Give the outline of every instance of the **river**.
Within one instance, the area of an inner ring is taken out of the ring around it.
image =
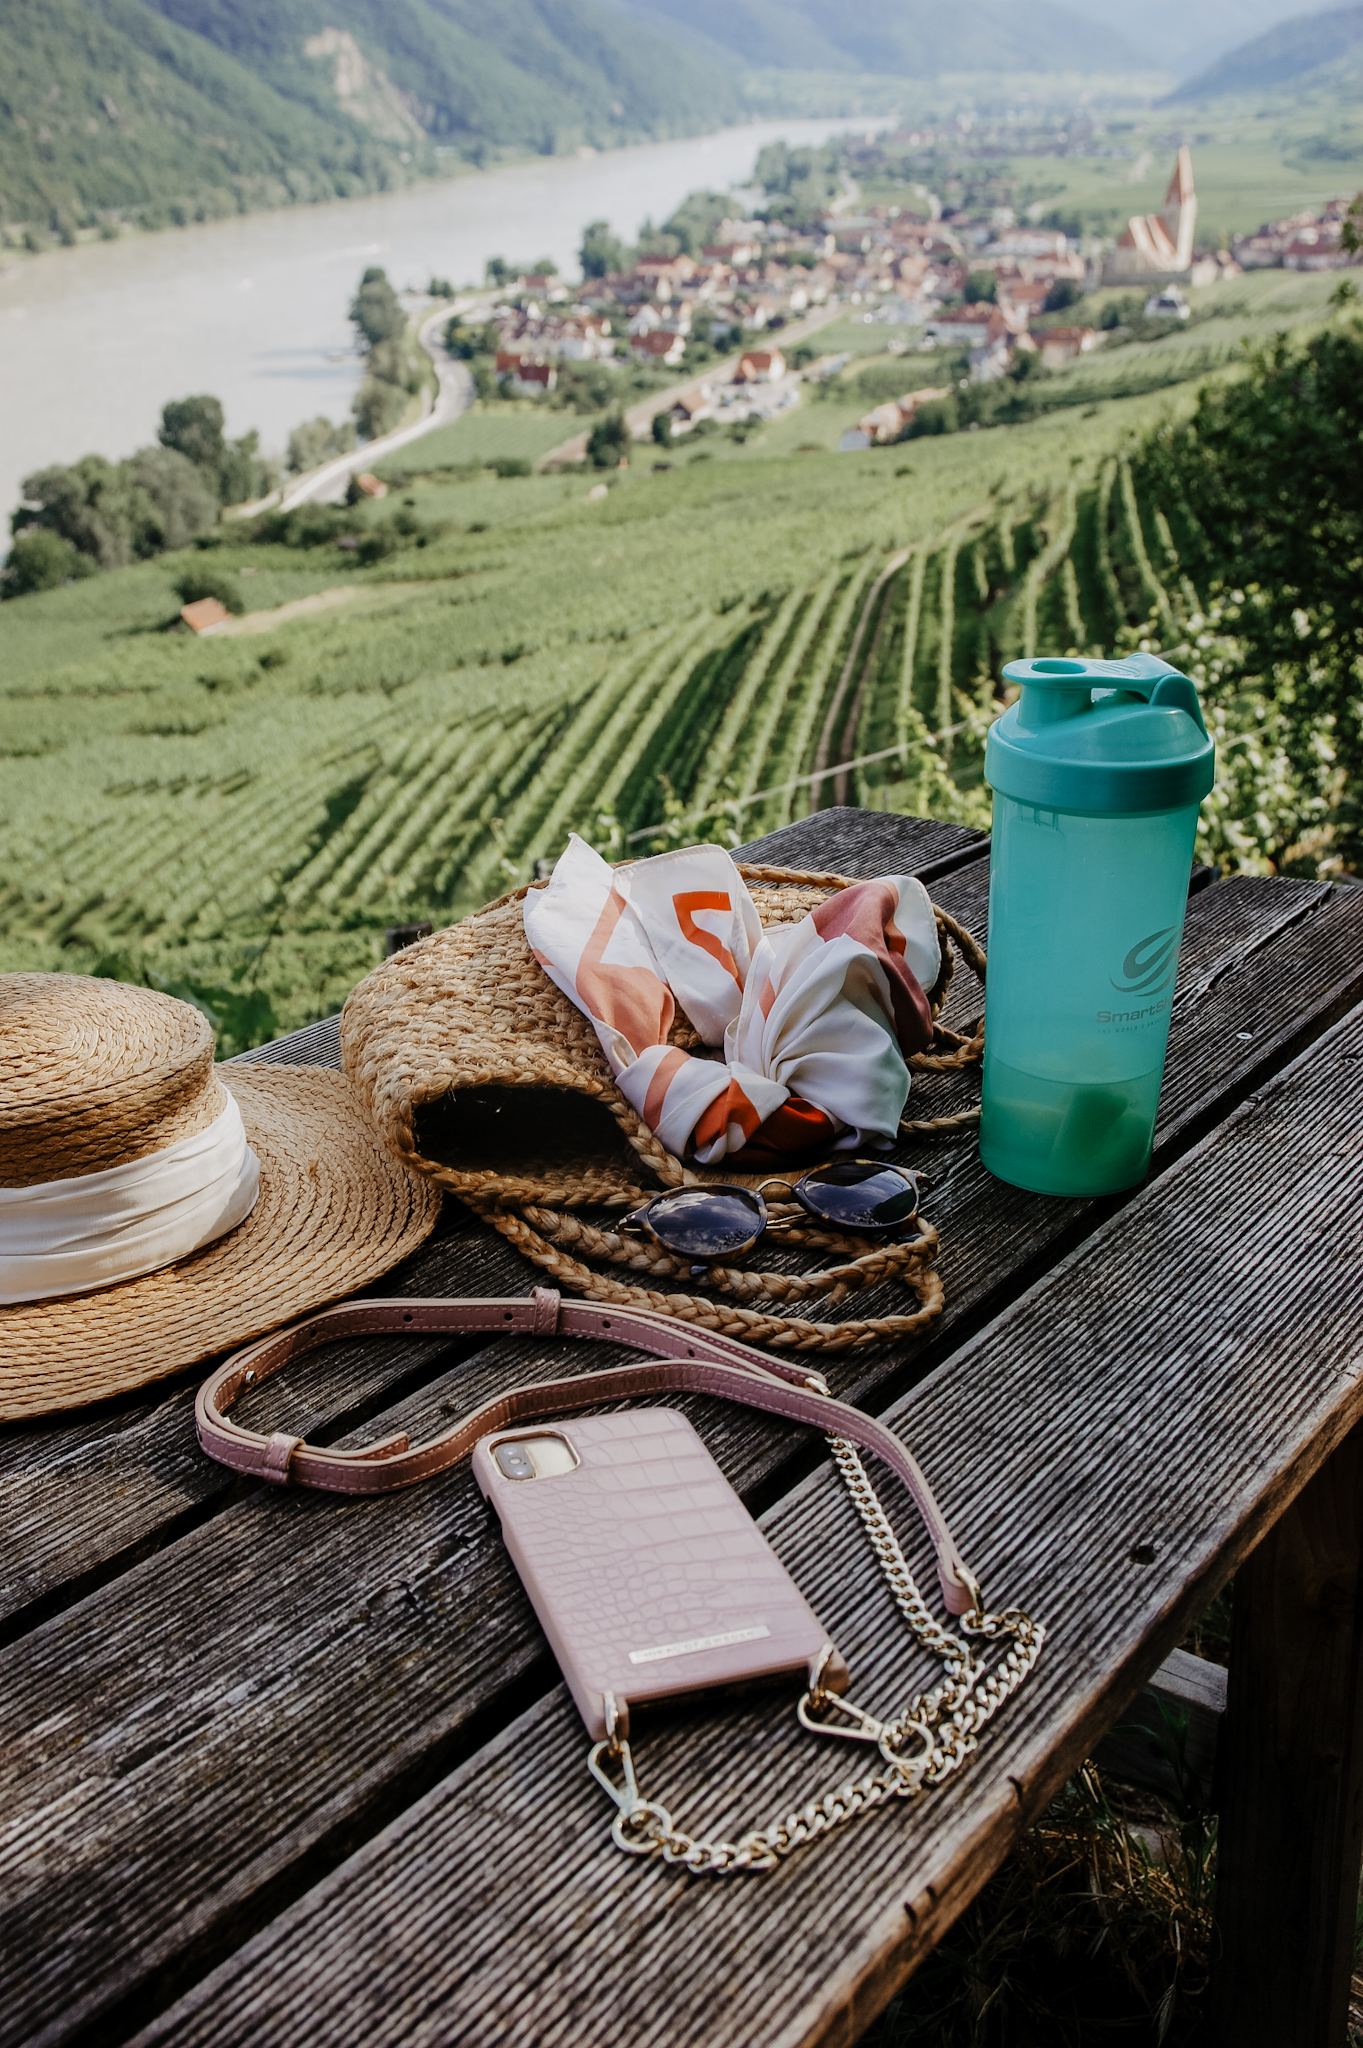
[[[117,459],[153,439],[161,408],[169,398],[207,391],[221,397],[233,435],[258,427],[266,450],[282,453],[290,428],[319,413],[344,417],[359,374],[345,309],[364,266],[383,264],[396,286],[423,288],[434,273],[460,284],[479,278],[490,255],[528,263],[547,256],[574,277],[582,228],[601,217],[628,241],[648,217],[660,223],[692,189],[742,184],[766,141],[817,142],[854,124],[844,119],[757,123],[700,137],[578,157],[538,159],[352,201],[286,209],[23,257],[7,251],[0,261],[0,518],[17,500],[20,479],[39,467],[95,451]]]

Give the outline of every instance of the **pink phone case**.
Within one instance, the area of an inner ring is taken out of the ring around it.
[[[685,1418],[670,1409],[653,1407],[493,1433],[479,1441],[471,1459],[477,1483],[498,1514],[509,1550],[588,1730],[596,1741],[607,1737],[605,1694],[614,1695],[619,1732],[628,1733],[628,1705],[787,1674],[809,1678],[829,1643],[822,1626]],[[567,1440],[579,1463],[554,1478],[509,1479],[494,1459],[497,1446],[546,1435]],[[849,1673],[834,1650],[825,1663],[822,1683],[831,1691],[845,1690]]]

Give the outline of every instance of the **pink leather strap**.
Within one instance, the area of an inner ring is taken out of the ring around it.
[[[411,1485],[457,1464],[488,1433],[603,1401],[675,1391],[708,1393],[812,1426],[877,1454],[908,1487],[931,1539],[944,1601],[954,1615],[969,1612],[979,1604],[976,1583],[962,1562],[942,1513],[916,1461],[896,1436],[865,1413],[831,1398],[820,1376],[801,1365],[762,1354],[730,1338],[699,1332],[674,1318],[644,1310],[595,1307],[538,1287],[526,1299],[373,1299],[326,1310],[234,1353],[201,1387],[196,1401],[196,1428],[202,1449],[234,1470],[281,1485],[292,1483],[343,1493],[383,1493]],[[485,1404],[447,1432],[413,1447],[403,1434],[357,1451],[322,1450],[280,1431],[264,1438],[229,1421],[227,1412],[240,1393],[324,1344],[361,1334],[517,1333],[602,1339],[638,1347],[657,1360],[514,1389]]]

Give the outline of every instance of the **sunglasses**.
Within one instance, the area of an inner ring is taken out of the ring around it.
[[[809,1217],[836,1230],[885,1240],[918,1217],[920,1177],[907,1169],[876,1161],[848,1160],[812,1169],[792,1183],[777,1179],[765,1180],[757,1192],[733,1183],[697,1185],[661,1194],[625,1217],[617,1227],[623,1232],[640,1232],[674,1255],[705,1263],[751,1250],[765,1232],[791,1228],[799,1219],[770,1220],[762,1190],[776,1186],[793,1199]]]

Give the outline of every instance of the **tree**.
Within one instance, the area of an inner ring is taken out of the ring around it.
[[[516,274],[501,256],[495,256],[488,259],[485,264],[485,279],[488,285],[500,289],[513,282]]]
[[[617,467],[627,459],[631,440],[630,431],[621,412],[617,410],[596,424],[588,439],[587,454],[594,467],[605,469]]]
[[[198,534],[216,526],[220,507],[216,491],[210,489],[201,470],[180,451],[164,445],[142,448],[132,457],[129,466],[134,484],[146,495],[153,517],[142,520],[136,545],[139,554],[183,548]]]
[[[359,331],[367,349],[371,350],[380,342],[399,337],[405,333],[407,320],[396,293],[382,268],[370,267],[364,272],[358,290],[349,310],[349,318]]]
[[[404,339],[391,338],[378,343],[370,353],[368,371],[370,376],[395,386],[412,396],[420,390],[423,378],[422,362],[406,344]]]
[[[698,256],[707,243],[713,242],[718,225],[732,209],[732,201],[728,194],[707,190],[698,190],[688,195],[663,224],[662,233],[676,241],[681,253]]]
[[[1191,420],[1152,430],[1132,461],[1141,501],[1165,506],[1177,531],[1180,563],[1207,604],[1208,629],[1227,636],[1214,691],[1233,719],[1247,706],[1245,730],[1256,742],[1260,726],[1276,720],[1297,793],[1294,809],[1272,835],[1256,832],[1257,843],[1276,861],[1286,856],[1314,812],[1313,834],[1335,862],[1357,872],[1363,859],[1363,322],[1334,323],[1299,347],[1286,333],[1256,352],[1243,379],[1204,387]],[[1197,640],[1189,659],[1202,660]]]
[[[352,403],[352,411],[361,435],[370,440],[379,438],[397,427],[406,406],[406,394],[396,386],[375,378],[367,378],[361,385]]]
[[[623,272],[627,266],[624,245],[612,234],[608,220],[600,219],[589,223],[584,233],[579,255],[579,259],[584,279],[599,278]]]
[[[1049,312],[1065,310],[1076,304],[1082,295],[1080,289],[1072,279],[1059,278],[1054,280],[1048,289],[1042,310]]]
[[[997,279],[994,272],[988,270],[972,271],[967,277],[964,289],[964,299],[967,304],[995,302],[997,297]]]
[[[450,300],[456,296],[455,290],[451,282],[447,279],[432,276],[428,284],[427,291],[429,297]]]
[[[444,337],[447,352],[453,357],[468,362],[478,355],[495,355],[498,345],[498,329],[491,323],[472,326],[465,324],[461,316],[455,315],[447,324]]]
[[[319,466],[333,456],[354,449],[356,437],[354,424],[347,421],[334,426],[326,416],[318,416],[294,429],[289,438],[287,461],[288,471],[300,475]]]
[[[673,436],[672,417],[670,411],[661,411],[653,416],[651,429],[653,441],[663,448],[672,446]]]
[[[53,531],[38,526],[21,531],[13,543],[0,578],[0,595],[11,597],[55,588],[70,580],[95,574],[96,566],[92,559]]]
[[[650,218],[646,218],[639,231],[638,251],[642,255],[671,259],[684,252],[681,237],[666,230],[655,228]]]
[[[142,553],[155,552],[154,547],[139,547],[139,540],[155,514],[145,493],[136,487],[128,464],[112,464],[103,456],[91,455],[72,465],[54,465],[23,480],[20,505],[11,522],[13,534],[39,526],[57,534],[105,569],[125,566]]]
[[[1357,255],[1363,252],[1363,192],[1359,192],[1351,203],[1343,221],[1341,233],[1342,247],[1350,254]]]
[[[223,406],[214,396],[202,394],[168,403],[163,409],[158,438],[162,446],[179,452],[207,477],[211,477],[215,488],[226,451]]]
[[[174,451],[193,464],[220,504],[237,504],[263,494],[272,486],[272,472],[259,460],[258,435],[254,430],[230,443],[224,436],[224,413],[220,401],[210,395],[202,394],[166,404],[157,436],[163,448]]]
[[[228,444],[219,470],[219,491],[222,502],[228,505],[241,504],[267,494],[278,482],[278,466],[265,463],[259,455],[259,435],[255,429]]]
[[[562,360],[558,367],[558,381],[553,403],[558,409],[568,409],[581,414],[597,414],[609,408],[619,392],[618,373],[600,362]]]

